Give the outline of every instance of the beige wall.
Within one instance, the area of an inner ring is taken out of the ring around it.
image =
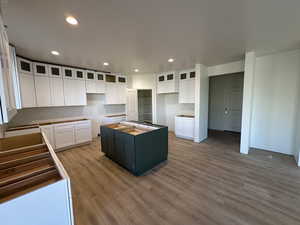
[[[251,147],[273,151],[291,155],[295,153],[295,149],[299,149],[295,144],[295,139],[299,138],[294,136],[297,132],[298,113],[299,107],[298,107],[300,88],[300,50],[281,52],[269,55],[257,57],[255,65],[255,72],[253,94],[252,122],[251,127]]]

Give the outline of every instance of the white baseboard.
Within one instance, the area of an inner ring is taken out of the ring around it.
[[[194,140],[194,137],[187,136],[175,134],[176,136],[176,137],[190,140]]]

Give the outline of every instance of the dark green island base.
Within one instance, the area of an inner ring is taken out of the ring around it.
[[[130,121],[131,122],[126,122],[104,125],[100,127],[101,135],[101,147],[106,156],[128,170],[136,176],[140,176],[168,159],[168,127],[157,125],[152,125]]]

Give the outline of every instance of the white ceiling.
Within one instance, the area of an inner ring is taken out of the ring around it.
[[[142,72],[150,72],[191,67],[195,62],[210,65],[214,65],[242,59],[246,50],[273,51],[298,47],[300,43],[300,0],[294,0],[83,0],[9,0],[4,2],[2,6],[5,22],[8,26],[8,34],[11,41],[16,47],[19,54],[39,60],[47,61],[113,71],[131,73],[135,67]],[[65,22],[65,16],[70,14],[79,19],[79,27],[72,27]],[[50,50],[57,50],[62,54],[57,57],[51,55]],[[111,63],[107,69],[101,65],[105,60]],[[176,59],[172,65],[166,61],[171,57]]]

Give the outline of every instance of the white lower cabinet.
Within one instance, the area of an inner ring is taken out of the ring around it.
[[[65,124],[60,124],[54,125],[55,143],[55,148],[57,149],[66,147],[71,146],[75,144],[75,124],[71,123],[63,123]]]
[[[183,115],[179,115],[175,117],[175,135],[178,137],[188,139],[193,139],[194,137],[194,117],[192,116]]]
[[[50,82],[50,78],[45,76],[36,76],[34,77],[35,83],[36,99],[36,103],[37,107],[44,107],[51,106],[51,101]]]
[[[82,121],[66,123],[51,125],[53,128],[52,133],[53,131],[53,143],[56,143],[55,144],[53,148],[58,149],[69,147],[74,145],[92,141],[92,134],[91,121],[89,120],[84,120]],[[47,134],[46,135],[48,138]]]
[[[75,125],[75,143],[78,144],[91,141],[92,139],[91,121],[90,120],[86,120],[88,121],[78,122]]]
[[[36,107],[36,98],[35,87],[34,76],[31,74],[26,74],[20,73],[19,80],[20,78],[20,88],[21,102],[22,108],[25,108]]]
[[[62,78],[58,78],[52,77],[51,79],[50,77],[50,82],[51,100],[51,105],[54,106],[63,106],[65,105],[64,98],[64,91],[63,82]]]

